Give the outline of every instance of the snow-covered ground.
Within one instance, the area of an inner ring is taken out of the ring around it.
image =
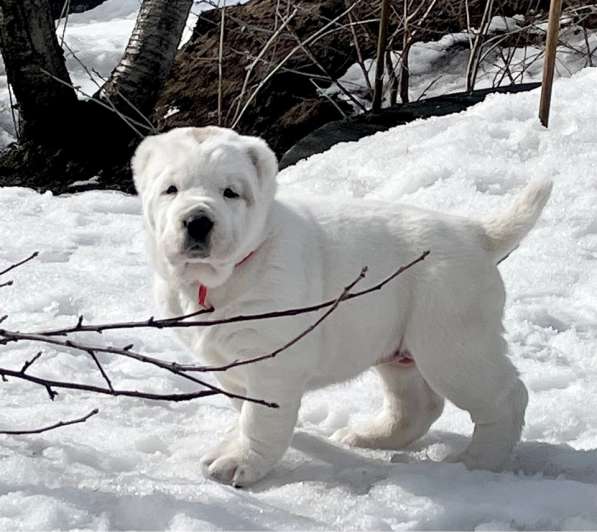
[[[416,122],[349,144],[342,144],[282,172],[282,193],[316,193],[333,201],[340,196],[374,197],[476,216],[506,204],[518,188],[535,176],[555,179],[555,191],[536,229],[501,267],[508,291],[505,326],[512,356],[531,392],[524,438],[514,457],[514,470],[500,474],[467,470],[461,465],[434,462],[465,445],[472,426],[466,414],[450,406],[425,438],[410,449],[398,452],[352,450],[335,446],[325,438],[340,427],[372,415],[380,405],[381,394],[374,374],[367,374],[352,383],[311,393],[304,399],[300,426],[290,451],[268,477],[249,490],[237,490],[202,479],[198,459],[222,435],[234,416],[225,399],[216,397],[184,404],[163,404],[62,392],[53,403],[43,389],[13,380],[0,385],[0,428],[32,428],[84,414],[97,405],[101,413],[84,424],[34,436],[0,436],[0,529],[343,529],[597,529],[597,169],[597,69],[587,69],[556,84],[550,130],[540,127],[536,118],[538,92],[495,96],[463,113]],[[25,330],[45,325],[73,324],[81,313],[89,321],[143,319],[153,314],[138,198],[114,192],[89,192],[60,198],[23,189],[0,188],[0,269],[38,249],[41,256],[13,273],[14,286],[0,289],[0,314],[10,315],[3,327]],[[118,386],[158,391],[189,391],[189,385],[136,363],[104,355],[102,360]],[[102,383],[89,357],[64,349],[44,349],[44,355],[30,371],[50,377]],[[169,331],[139,331],[93,335],[94,342],[134,344],[138,350],[160,357],[191,361]],[[18,368],[39,349],[34,345],[18,344],[0,348],[0,366]]]

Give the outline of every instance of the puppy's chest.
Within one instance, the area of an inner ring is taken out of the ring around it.
[[[226,332],[219,326],[214,326],[195,331],[191,347],[193,351],[203,363],[210,365],[222,365],[230,362],[234,359],[230,355],[230,350],[226,348]]]
[[[251,327],[248,327],[246,323],[228,323],[188,328],[181,331],[183,340],[200,359],[204,363],[211,365],[225,364],[237,359],[245,351],[250,350]],[[205,322],[226,320],[232,317],[245,313],[242,309],[233,304],[224,309],[214,309],[212,312],[200,315],[200,320]],[[180,294],[180,303],[184,314],[189,314],[201,310],[200,305],[186,294]]]

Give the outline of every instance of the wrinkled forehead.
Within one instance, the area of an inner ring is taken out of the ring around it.
[[[160,174],[165,174],[177,178],[181,186],[188,187],[201,184],[206,184],[228,178],[256,177],[256,169],[246,149],[241,140],[220,139],[216,137],[207,139],[200,143],[194,142],[173,141],[170,146],[165,147],[168,151],[165,158],[168,162]]]

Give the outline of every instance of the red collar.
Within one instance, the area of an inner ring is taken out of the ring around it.
[[[208,303],[207,300],[208,289],[204,284],[199,283],[198,288],[198,304],[202,307],[209,309],[213,309],[213,306]],[[239,267],[247,261],[254,255],[255,251],[252,251],[245,257],[239,262],[234,267]]]

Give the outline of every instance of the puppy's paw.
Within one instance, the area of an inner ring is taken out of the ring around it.
[[[340,444],[352,447],[356,447],[360,446],[361,436],[357,433],[348,427],[343,428],[339,429],[329,438],[333,441]]]
[[[215,461],[220,457],[234,451],[238,445],[237,440],[235,439],[227,439],[222,441],[218,444],[210,449],[201,457],[200,462],[202,469],[205,473],[207,467],[208,467]]]
[[[509,453],[488,454],[482,455],[474,453],[469,450],[465,450],[465,451],[447,456],[443,461],[449,463],[462,463],[468,470],[484,470],[496,472],[499,472],[507,469],[510,461]]]
[[[204,475],[209,478],[239,488],[245,487],[256,482],[265,476],[271,468],[271,465],[267,463],[249,449],[246,449],[236,441],[224,443],[207,453],[201,460],[201,464]]]

